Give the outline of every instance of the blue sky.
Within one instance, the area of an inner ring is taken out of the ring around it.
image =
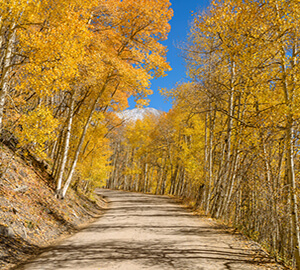
[[[174,87],[177,82],[182,81],[186,78],[185,69],[185,65],[184,60],[180,57],[181,51],[178,49],[176,47],[186,40],[189,30],[191,19],[192,21],[191,11],[196,11],[205,9],[209,6],[210,0],[170,0],[174,14],[173,18],[170,22],[171,26],[171,30],[167,41],[162,43],[168,47],[167,61],[171,64],[172,71],[168,72],[168,76],[154,80],[152,80],[152,84],[151,88],[153,91],[153,95],[149,96],[150,102],[149,106],[163,111],[168,111],[172,106],[171,102],[165,102],[163,97],[159,94],[158,89],[161,88],[165,88],[170,89]],[[134,108],[135,104],[132,99],[129,100],[130,108]]]

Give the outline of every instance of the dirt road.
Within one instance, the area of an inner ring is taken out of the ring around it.
[[[109,200],[109,209],[99,220],[75,235],[67,239],[58,245],[47,249],[33,261],[18,268],[18,270],[52,270],[67,269],[74,270],[78,269],[85,270],[124,269],[128,270],[149,269],[158,270],[171,269],[189,270],[187,269],[216,270],[222,269],[241,270],[246,269],[250,270],[257,269],[279,269],[258,251],[258,246],[244,241],[239,237],[233,235],[215,226],[213,222],[208,219],[194,216],[171,199],[166,197],[106,190],[98,191]]]

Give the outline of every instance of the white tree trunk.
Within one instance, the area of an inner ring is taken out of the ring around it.
[[[294,93],[297,82],[296,78],[292,75],[292,81],[293,83],[291,89],[287,79],[287,67],[285,63],[286,52],[282,46],[282,56],[281,60],[282,76],[283,88],[285,96],[285,101],[289,109],[289,111],[286,116],[286,160],[287,164],[286,169],[287,181],[290,187],[290,202],[292,234],[292,239],[294,252],[294,256],[296,263],[296,269],[300,269],[300,241],[298,219],[298,205],[296,189],[295,171],[294,164],[294,144],[293,140],[294,136],[294,129],[293,127],[294,123],[292,107],[294,99]],[[291,64],[294,72],[295,71],[297,62],[298,50],[297,46],[295,41],[293,47],[293,51]]]
[[[206,203],[205,214],[208,215],[209,211],[210,204],[211,198],[212,187],[213,179],[213,134],[215,122],[215,109],[214,111],[214,115],[212,111],[212,105],[210,100],[209,109],[209,130],[208,149],[208,181],[207,194]]]
[[[230,184],[231,174],[230,170],[231,166],[231,161],[230,156],[231,158],[232,132],[233,123],[234,105],[234,97],[235,89],[234,85],[235,79],[235,63],[232,59],[231,62],[231,69],[230,90],[228,104],[228,118],[227,135],[227,139],[226,148],[227,152],[225,158],[225,162],[224,166],[225,168],[223,180],[227,182],[221,183],[222,188],[221,190],[221,194],[222,194],[220,203],[218,209],[217,208],[216,218],[219,218],[221,216],[227,200],[228,192],[229,194],[228,189],[231,189]]]
[[[0,134],[2,133],[3,119],[4,109],[6,98],[9,88],[9,76],[11,68],[10,66],[11,66],[12,55],[14,47],[16,31],[16,25],[12,23],[8,37],[7,45],[4,53],[3,60],[2,74],[0,80]]]
[[[70,141],[72,125],[74,108],[74,101],[73,94],[71,97],[69,110],[68,119],[65,137],[64,142],[62,157],[62,160],[60,165],[57,179],[56,183],[57,183],[56,189],[56,193],[59,198],[61,195],[61,190],[63,178],[63,176],[65,169],[67,161],[70,145]]]
[[[299,247],[300,243],[299,230],[298,219],[299,221],[298,212],[298,205],[296,189],[295,172],[294,166],[293,139],[293,133],[294,135],[292,117],[289,117],[287,131],[287,136],[286,140],[287,146],[287,177],[288,183],[290,186],[291,213],[292,223],[293,244],[294,250],[294,254],[296,262],[296,268],[300,270],[300,252]]]

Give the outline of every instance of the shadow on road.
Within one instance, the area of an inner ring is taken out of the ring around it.
[[[221,228],[210,226],[207,222],[199,223],[199,217],[195,217],[179,206],[170,199],[139,194],[124,193],[111,191],[110,195],[111,207],[101,219],[87,228],[83,229],[77,237],[71,238],[57,246],[42,249],[37,260],[18,266],[14,270],[33,269],[44,270],[63,269],[131,269],[124,266],[134,264],[139,266],[133,269],[231,269],[251,269],[272,263],[270,259],[257,249],[250,249],[233,244],[233,236]],[[123,268],[114,266],[123,264]],[[274,269],[272,268],[258,268],[262,269]]]
[[[215,247],[206,246],[198,247],[186,245],[180,247],[180,244],[173,241],[169,242],[165,241],[163,243],[159,242],[138,242],[132,243],[124,241],[116,241],[114,242],[102,242],[98,244],[57,246],[41,250],[43,256],[39,258],[38,263],[40,269],[64,269],[62,268],[74,269],[79,266],[83,269],[90,265],[99,265],[100,269],[102,264],[112,261],[130,261],[143,260],[143,265],[150,267],[159,265],[164,266],[171,266],[175,269],[191,269],[187,268],[191,264],[191,260],[197,260],[202,259],[224,262],[230,270],[232,265],[241,263],[251,265],[257,265],[270,262],[268,258],[262,257],[257,257],[255,261],[246,250],[226,248],[226,252]],[[22,265],[16,269],[23,270]],[[33,261],[32,266],[35,266]]]

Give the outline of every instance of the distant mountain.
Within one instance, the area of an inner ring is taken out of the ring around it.
[[[153,108],[144,108],[140,109],[138,108],[134,108],[136,109],[127,110],[117,113],[118,117],[126,121],[130,121],[134,122],[138,120],[142,120],[146,115],[152,115],[156,117],[159,117],[162,113],[163,112]]]

